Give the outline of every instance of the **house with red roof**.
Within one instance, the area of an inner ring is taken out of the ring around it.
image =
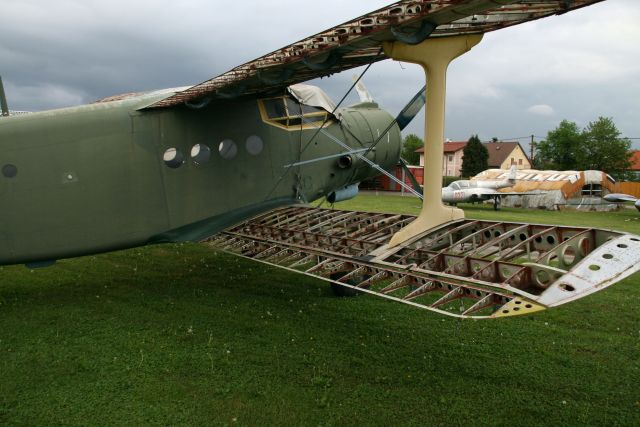
[[[495,141],[482,144],[487,148],[489,155],[488,164],[488,168],[501,169],[509,169],[512,165],[516,165],[517,169],[532,169],[532,164],[524,150],[518,142],[502,141]],[[444,143],[443,152],[443,168],[442,173],[446,176],[460,176],[463,160],[463,150],[467,143],[466,141],[447,141]],[[424,166],[424,148],[422,147],[416,150],[420,154],[420,165]]]
[[[629,153],[631,154],[630,158],[630,162],[631,164],[629,170],[629,171],[633,172],[636,176],[636,177],[640,177],[640,150],[633,150]]]

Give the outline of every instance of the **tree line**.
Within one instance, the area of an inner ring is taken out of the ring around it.
[[[533,167],[537,169],[566,170],[601,170],[620,180],[630,180],[635,178],[634,174],[629,171],[631,164],[631,141],[627,138],[623,138],[611,118],[600,117],[595,121],[591,122],[581,130],[575,122],[562,120],[556,128],[548,132],[546,139],[535,144],[534,158],[532,159]],[[463,150],[461,177],[471,177],[487,169],[489,155],[487,149],[481,142],[477,135],[472,135]],[[419,154],[414,151],[423,146],[423,140],[416,135],[410,134],[404,138],[402,154],[402,158],[410,164],[415,165],[419,164]]]
[[[537,144],[534,163],[537,168],[563,170],[602,170],[617,179],[628,179],[633,177],[629,170],[631,163],[631,141],[627,138],[623,138],[611,118],[600,117],[595,121],[591,122],[581,130],[576,123],[564,119],[558,127],[548,133],[547,138]]]

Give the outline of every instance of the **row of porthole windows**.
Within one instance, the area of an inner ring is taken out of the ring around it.
[[[179,148],[171,147],[166,150],[163,155],[163,159],[166,165],[171,168],[179,168],[185,161],[185,156]],[[200,165],[207,163],[211,157],[211,148],[205,144],[195,144],[191,149],[190,156],[195,164]],[[221,157],[226,160],[230,160],[236,157],[238,150],[237,144],[232,139],[225,139],[218,144],[218,152]],[[260,136],[252,135],[245,142],[245,147],[248,153],[255,156],[260,154],[264,148],[264,144]]]

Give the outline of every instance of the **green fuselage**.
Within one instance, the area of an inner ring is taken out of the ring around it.
[[[0,264],[37,262],[101,252],[158,242],[199,240],[245,218],[280,205],[314,200],[344,186],[379,173],[354,156],[352,167],[340,168],[335,157],[287,169],[283,166],[346,151],[325,134],[314,129],[284,129],[264,121],[256,98],[217,101],[198,109],[183,107],[157,110],[139,110],[167,94],[152,94],[115,101],[0,119],[0,195],[2,202],[0,213]],[[324,130],[355,149],[367,148],[392,121],[391,116],[372,103],[344,109],[340,121],[334,120]],[[367,157],[388,170],[397,163],[401,142],[398,126],[393,126]],[[199,163],[190,156],[195,144],[210,149],[210,159]],[[185,158],[175,169],[166,165],[166,150],[171,148]]]

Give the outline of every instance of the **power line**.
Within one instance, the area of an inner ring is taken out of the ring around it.
[[[503,138],[497,138],[498,141],[503,141],[524,140],[530,140],[532,135],[528,135],[528,136],[515,137]],[[619,137],[619,139],[640,140],[640,137]],[[545,139],[548,137],[537,135],[533,135],[534,138],[539,139]],[[489,140],[483,141],[481,142],[493,142],[493,139]]]

